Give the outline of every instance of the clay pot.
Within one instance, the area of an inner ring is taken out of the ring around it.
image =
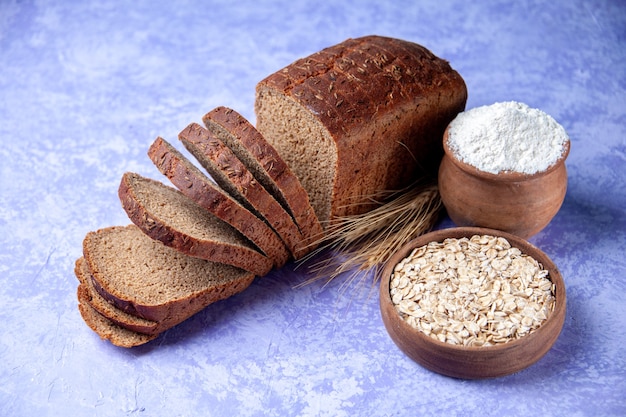
[[[569,140],[563,154],[557,162],[544,171],[532,175],[514,172],[507,172],[496,174],[485,172],[456,158],[448,144],[448,129],[446,129],[443,140],[444,156],[440,165],[438,181],[441,198],[451,220],[458,226],[476,226],[502,230],[528,239],[546,227],[559,210],[563,202],[567,186],[567,176],[565,161],[569,152]]]
[[[545,253],[526,241],[514,235],[490,229],[480,228],[452,228],[435,231],[417,238],[406,245],[393,256],[384,267],[380,285],[380,307],[383,322],[392,340],[410,358],[427,369],[448,376],[464,379],[481,379],[498,377],[515,373],[532,365],[548,352],[558,338],[564,323],[566,310],[566,292],[564,282],[556,266]],[[524,337],[501,344],[482,347],[468,347],[441,342],[410,326],[398,313],[390,295],[390,281],[394,267],[414,249],[432,242],[441,242],[447,238],[470,237],[477,234],[485,234],[505,237],[511,245],[518,248],[524,253],[536,259],[548,270],[550,279],[555,284],[555,309],[538,329]]]

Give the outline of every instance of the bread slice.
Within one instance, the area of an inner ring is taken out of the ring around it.
[[[286,161],[306,190],[319,220],[325,225],[335,217],[362,213],[373,208],[371,197],[382,191],[399,190],[424,177],[435,179],[439,163],[443,154],[442,137],[446,126],[458,113],[464,110],[467,98],[467,87],[461,77],[448,63],[420,45],[402,40],[377,36],[350,39],[298,60],[258,82],[255,103],[256,127]]]
[[[158,335],[148,335],[139,333],[120,327],[100,314],[88,303],[87,298],[86,291],[83,285],[79,285],[77,292],[77,297],[79,301],[78,307],[81,315],[86,324],[104,340],[108,340],[113,344],[120,347],[129,348],[145,344],[157,338]]]
[[[148,155],[155,165],[181,192],[220,219],[224,221],[236,229],[253,243],[268,257],[272,260],[275,268],[279,268],[286,264],[290,257],[290,253],[276,233],[261,219],[240,204],[208,177],[181,153],[163,138],[158,137],[149,148]]]
[[[117,308],[131,315],[163,324],[169,327],[190,317],[212,303],[227,298],[244,290],[254,281],[254,274],[232,266],[208,261],[186,255],[163,244],[149,237],[134,225],[109,227],[87,234],[83,242],[83,256],[89,269],[94,289],[106,300]]]
[[[128,171],[123,175],[119,189],[120,200],[131,221],[152,238],[185,254],[203,259],[235,266],[262,276],[267,274],[273,267],[273,262],[253,246],[243,235],[226,223],[219,219],[177,190],[162,183]]]
[[[265,219],[281,238],[295,259],[301,258],[306,252],[305,239],[292,218],[274,197],[259,183],[245,166],[223,142],[214,136],[206,129],[196,123],[192,123],[179,133],[179,138],[184,145],[218,184],[242,204],[260,217]]]
[[[168,328],[167,324],[157,322],[138,317],[127,313],[119,309],[109,302],[97,292],[93,285],[91,273],[84,257],[80,257],[75,263],[75,267],[74,271],[79,283],[82,288],[79,293],[79,300],[87,304],[103,316],[118,326],[125,328],[134,332],[151,335],[157,335]]]
[[[250,122],[237,112],[223,105],[212,110],[203,117],[203,121],[208,130],[230,148],[238,158],[261,184],[275,197],[294,219],[307,243],[305,252],[315,250],[315,243],[322,238],[323,230],[311,205],[307,194],[300,182],[278,153]]]

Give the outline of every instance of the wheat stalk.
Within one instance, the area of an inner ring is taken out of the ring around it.
[[[312,264],[309,268],[315,276],[303,284],[326,278],[328,282],[347,272],[352,271],[347,284],[363,273],[373,271],[376,281],[385,262],[403,245],[416,237],[432,229],[440,214],[442,207],[437,185],[430,183],[413,184],[405,190],[373,196],[372,201],[378,201],[378,207],[361,215],[345,216],[334,219],[332,224],[327,229],[323,244],[313,253],[307,259],[322,251],[330,249],[336,252],[336,256],[332,256]],[[384,203],[379,202],[381,196],[386,198]]]

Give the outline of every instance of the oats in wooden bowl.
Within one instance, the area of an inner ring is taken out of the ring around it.
[[[486,378],[507,375],[528,367],[544,355],[556,340],[563,325],[565,314],[565,289],[561,275],[551,260],[540,250],[521,238],[496,230],[480,228],[454,228],[432,232],[414,240],[393,256],[384,268],[380,290],[380,301],[383,320],[392,339],[411,359],[434,371],[458,378]]]

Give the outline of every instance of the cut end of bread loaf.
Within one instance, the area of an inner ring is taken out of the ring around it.
[[[309,110],[289,96],[264,86],[259,86],[256,100],[257,128],[274,147],[289,166],[307,192],[311,204],[318,220],[323,224],[327,223],[330,216],[331,206],[331,198],[337,162],[337,152],[331,135]]]

